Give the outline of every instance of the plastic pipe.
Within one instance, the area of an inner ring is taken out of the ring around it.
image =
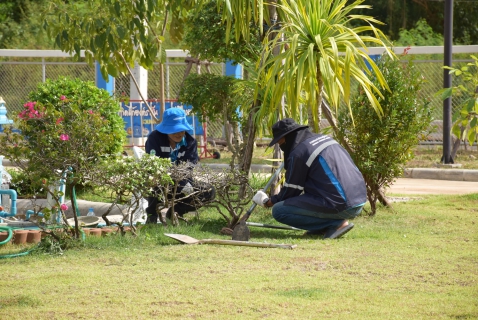
[[[5,190],[1,189],[0,190],[0,195],[5,194],[10,195],[11,205],[10,209],[10,213],[5,211],[0,211],[0,217],[8,217],[15,216],[17,213],[17,208],[16,204],[17,200],[17,194],[16,190],[10,189]]]
[[[59,191],[63,193],[62,194],[58,199],[60,204],[64,203],[66,187],[65,182],[65,181],[67,173],[66,170],[62,175],[61,180],[60,178],[58,186],[52,185],[49,187],[51,192]],[[25,220],[29,220],[32,215],[35,215],[35,212],[32,210],[27,210],[26,212],[26,216]],[[49,205],[51,206],[55,205],[56,201],[52,199],[50,194],[48,194],[47,200]],[[61,216],[60,211],[57,211],[56,216],[56,221],[59,225],[61,222]],[[36,216],[40,217],[44,217],[44,214],[42,212],[38,212],[37,211]],[[76,197],[75,199],[75,206],[76,204]]]
[[[35,214],[36,213],[32,210],[27,210],[26,212],[26,216],[25,220],[28,221],[30,219],[31,215]],[[40,217],[43,217],[43,213],[39,212],[36,215]]]

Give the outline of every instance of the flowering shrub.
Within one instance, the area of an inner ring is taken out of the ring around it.
[[[125,141],[124,120],[119,116],[120,106],[119,102],[114,98],[105,90],[97,88],[93,82],[89,81],[83,81],[79,79],[72,79],[61,77],[56,80],[47,79],[46,83],[40,83],[35,91],[32,91],[28,96],[28,100],[36,103],[45,105],[52,104],[56,110],[60,110],[64,107],[73,103],[78,107],[78,111],[85,112],[92,116],[95,114],[101,116],[105,121],[102,128],[96,128],[98,133],[107,135],[112,138],[105,142],[107,153],[116,153],[121,151]],[[61,121],[63,120],[60,112],[56,120]]]
[[[13,133],[10,127],[5,129],[5,135],[0,138],[0,142],[3,147],[1,152],[17,166],[21,168],[32,184],[32,190],[39,192],[44,190],[51,184],[57,184],[62,178],[71,194],[75,185],[91,178],[89,174],[100,158],[121,151],[125,135],[122,118],[118,115],[119,105],[105,90],[97,88],[92,83],[63,78],[56,81],[49,81],[39,85],[37,90],[29,94],[30,101],[24,104],[24,108],[18,115],[14,123],[21,133]],[[61,206],[59,199],[63,194],[59,192],[48,191],[57,202],[56,208],[63,212],[66,205]]]

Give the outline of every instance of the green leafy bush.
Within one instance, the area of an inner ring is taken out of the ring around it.
[[[31,180],[29,176],[25,175],[24,171],[14,170],[7,170],[11,176],[10,188],[16,191],[19,198],[23,198],[28,197],[34,195],[38,198],[43,198],[46,196],[46,192],[43,190],[37,190],[33,189],[33,185]]]
[[[120,104],[111,97],[107,91],[97,88],[93,83],[61,78],[55,81],[50,80],[45,83],[39,85],[36,91],[30,93],[29,98],[33,100],[24,104],[24,108],[15,119],[15,125],[21,133],[13,133],[10,127],[5,129],[5,135],[0,138],[3,148],[2,153],[14,163],[31,183],[30,189],[39,192],[47,189],[51,185],[57,185],[62,178],[71,196],[74,186],[92,178],[90,173],[100,158],[110,154],[114,154],[122,150],[125,135],[122,118],[118,114]],[[47,190],[58,203],[63,192],[52,192]],[[57,203],[56,208],[61,208],[61,204]]]
[[[41,104],[51,104],[51,108],[60,111],[69,105],[73,103],[78,107],[78,111],[87,111],[91,116],[92,112],[104,119],[103,127],[96,128],[99,134],[105,134],[109,137],[107,141],[102,141],[106,144],[104,149],[109,153],[121,152],[125,140],[124,121],[119,115],[120,105],[118,101],[107,91],[99,88],[91,81],[83,81],[79,79],[73,79],[61,77],[56,80],[47,79],[46,82],[39,84],[36,90],[31,92],[28,96],[28,101],[32,101]],[[62,95],[67,101],[61,99]],[[83,125],[88,124],[85,121]]]
[[[338,120],[339,140],[346,139],[353,150],[352,157],[365,179],[367,187],[367,196],[374,215],[376,207],[376,202],[380,197],[380,188],[389,186],[397,177],[402,175],[403,167],[413,156],[412,149],[418,144],[420,136],[426,134],[432,120],[429,100],[419,101],[417,97],[425,80],[418,70],[416,70],[412,62],[405,63],[383,56],[377,63],[391,90],[383,92],[383,99],[377,96],[383,109],[383,114],[380,118],[375,111],[369,105],[369,99],[362,92],[358,92],[352,99],[351,108],[355,122],[349,115],[347,110],[340,110]],[[375,85],[379,86],[378,81],[373,79]]]

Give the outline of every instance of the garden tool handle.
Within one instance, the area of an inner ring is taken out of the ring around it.
[[[213,244],[226,245],[245,246],[256,247],[273,248],[277,248],[292,249],[297,247],[297,245],[287,244],[280,244],[266,243],[258,242],[240,241],[234,240],[212,239],[202,239],[204,240],[199,240],[198,244]]]
[[[284,162],[281,163],[281,164],[275,172],[262,190],[263,192],[267,192],[267,191],[275,179],[279,174],[282,170],[284,166]],[[246,213],[243,216],[240,220],[241,221],[247,221],[253,211],[257,205],[254,201],[253,203]]]

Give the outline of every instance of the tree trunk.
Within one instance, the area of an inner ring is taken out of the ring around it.
[[[405,30],[406,30],[407,24],[407,9],[406,0],[403,0],[402,7],[402,29]]]
[[[390,34],[393,38],[393,23],[394,5],[394,0],[389,0],[388,3],[388,14],[389,20],[388,18],[389,30],[389,36]]]
[[[254,122],[255,115],[258,109],[259,101],[256,101],[251,108],[250,112],[248,116],[247,127],[245,131],[246,133],[245,141],[242,154],[243,158],[239,166],[241,170],[249,175],[251,166],[255,140],[256,130],[256,126]],[[277,4],[277,0],[268,0],[267,3],[269,12],[269,16],[270,20],[269,23],[270,27],[274,26],[277,22],[278,15],[277,14],[277,9],[275,4]],[[239,195],[243,195],[245,191],[245,186],[241,186],[241,189]],[[274,53],[279,49],[273,47]],[[266,34],[262,34],[262,40]],[[270,34],[271,38],[274,34]]]
[[[317,70],[317,78],[316,78],[318,86],[317,90],[316,95],[317,106],[310,106],[309,111],[309,118],[308,122],[310,127],[313,128],[315,132],[320,133],[320,123],[322,116],[322,107],[321,109],[323,98],[322,96],[323,82],[321,74],[320,67],[317,62],[316,68]],[[316,121],[314,121],[312,108],[317,108],[317,117]]]
[[[147,107],[150,112],[151,116],[151,118],[155,120],[155,122],[159,122],[158,118],[156,118],[153,111],[151,106],[149,105],[147,101],[144,97],[140,88],[128,64],[123,55],[119,51],[119,54],[121,57],[127,69],[131,79],[132,79],[135,86],[143,101]]]
[[[257,111],[257,106],[254,104],[251,111],[248,116],[247,127],[247,135],[245,138],[245,142],[243,155],[244,155],[242,162],[240,166],[241,170],[249,174],[251,165],[255,139],[256,129],[254,122],[254,116]]]
[[[165,96],[164,69],[164,63],[161,58],[160,65],[160,95],[161,105],[160,109],[159,118],[162,119],[164,111],[165,111]],[[169,15],[169,11],[166,11],[162,29],[161,32],[161,36],[163,36],[163,38],[166,31],[166,28]]]

